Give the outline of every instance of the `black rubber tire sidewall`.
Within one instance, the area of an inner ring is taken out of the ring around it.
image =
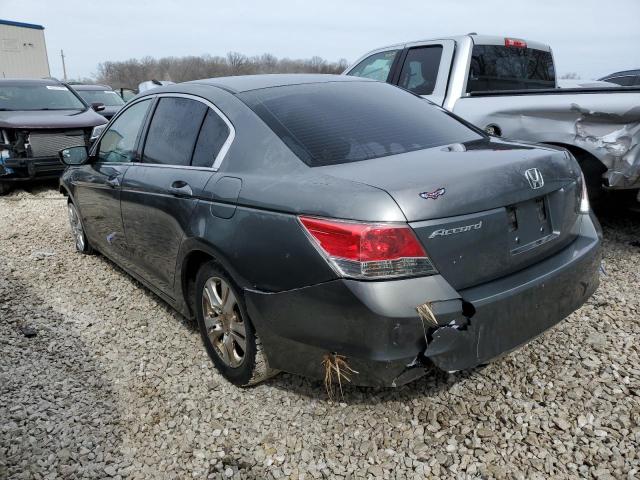
[[[195,288],[195,307],[198,326],[203,343],[209,356],[220,373],[229,381],[238,386],[246,386],[250,383],[255,368],[256,346],[254,328],[249,318],[241,291],[229,276],[215,262],[208,262],[201,267],[196,277]],[[205,282],[212,277],[218,277],[224,279],[233,291],[245,325],[246,337],[247,341],[244,362],[238,367],[234,368],[226,365],[219,357],[209,339],[205,327],[202,308],[202,293]]]
[[[74,237],[74,244],[77,252],[87,255],[91,255],[95,252],[93,248],[89,242],[85,231],[84,224],[81,217],[78,209],[72,201],[68,201],[68,209],[70,205],[75,209],[78,219],[82,227],[82,231],[84,239],[84,249],[80,250],[77,245]]]

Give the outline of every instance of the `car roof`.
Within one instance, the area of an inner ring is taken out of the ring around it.
[[[368,79],[338,75],[324,74],[262,74],[258,75],[250,75],[238,76],[218,77],[193,81],[184,83],[183,85],[196,84],[201,84],[215,86],[226,90],[232,93],[240,93],[260,89],[292,85],[337,82],[372,81]],[[159,91],[159,89],[154,89],[154,91]]]
[[[96,84],[70,84],[71,87],[76,90],[101,90],[99,91],[108,90],[112,90],[112,88],[106,85]]]
[[[21,85],[64,85],[56,79],[45,79],[23,78],[13,78],[9,79],[5,78],[0,80],[0,85],[20,86]]]
[[[640,75],[640,69],[636,69],[632,70],[629,70],[616,72],[609,74],[601,78],[609,78],[619,76],[629,76]]]

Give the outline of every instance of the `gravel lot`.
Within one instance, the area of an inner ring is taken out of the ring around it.
[[[640,215],[631,212],[604,217],[606,277],[590,302],[542,338],[481,370],[454,374],[437,373],[395,390],[347,388],[342,403],[329,402],[321,384],[283,374],[256,388],[241,390],[226,383],[211,366],[193,326],[103,257],[76,255],[68,230],[64,198],[49,186],[17,191],[0,201],[0,478],[379,478],[457,477],[462,478],[637,478],[640,474]],[[24,326],[33,326],[38,335],[26,337]]]

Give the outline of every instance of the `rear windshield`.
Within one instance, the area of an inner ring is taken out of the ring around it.
[[[15,110],[23,111],[30,110],[83,110],[87,107],[65,86],[61,85],[25,84],[20,85],[14,84],[0,84],[0,110],[10,111]]]
[[[300,158],[310,166],[320,166],[365,160],[455,143],[462,143],[483,137],[440,108],[413,94],[384,83],[366,82],[335,82],[295,85],[263,89],[246,92],[239,96],[289,147]]]
[[[508,47],[497,45],[474,45],[473,50],[468,81],[467,92],[506,90],[537,89],[546,88],[555,88],[555,72],[551,53],[546,51],[528,48]]]

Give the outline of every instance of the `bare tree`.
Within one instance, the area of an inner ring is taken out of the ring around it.
[[[99,64],[95,75],[96,81],[110,85],[115,88],[125,87],[134,88],[143,81],[154,79],[159,80],[168,80],[178,82],[229,75],[272,73],[341,73],[348,65],[347,59],[341,59],[337,62],[329,62],[319,56],[315,56],[309,59],[298,59],[278,58],[271,54],[267,53],[261,55],[250,57],[238,52],[229,52],[225,57],[208,55],[179,57],[165,57],[158,59],[151,57],[114,62],[106,61]]]
[[[564,74],[559,77],[561,79],[566,79],[577,80],[581,79],[580,75],[579,75],[575,72],[570,72]]]

